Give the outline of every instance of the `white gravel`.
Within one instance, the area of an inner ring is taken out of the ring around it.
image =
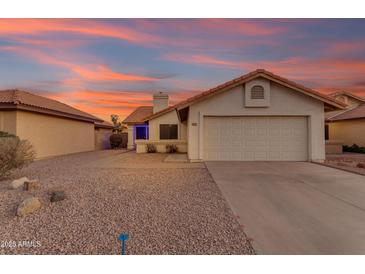
[[[29,167],[15,173],[7,180],[0,182],[0,241],[3,246],[0,250],[0,254],[121,254],[121,244],[117,239],[119,234],[124,232],[129,234],[129,238],[126,242],[126,254],[254,254],[251,245],[220,191],[203,164],[178,164],[170,165],[162,162],[166,155],[158,154],[150,154],[138,155],[132,152],[122,154],[120,151],[99,151],[58,157],[35,162]],[[38,196],[42,202],[42,209],[24,218],[15,216],[17,206],[25,197]],[[8,188],[11,180],[23,176],[40,180],[41,188],[35,191],[12,190]],[[50,192],[56,190],[65,190],[66,200],[54,203],[49,202]],[[17,243],[21,241],[37,241],[36,247],[5,247],[10,242]],[[154,168],[144,168],[147,162],[154,163]],[[111,169],[106,163],[115,163]]]

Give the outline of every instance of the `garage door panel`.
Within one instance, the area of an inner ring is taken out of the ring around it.
[[[236,160],[259,161],[271,160],[294,161],[304,161],[308,159],[308,155],[307,117],[204,117],[204,160]]]

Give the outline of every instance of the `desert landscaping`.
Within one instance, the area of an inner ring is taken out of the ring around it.
[[[120,243],[118,239],[119,233],[129,233],[129,239],[126,243],[126,254],[255,254],[251,244],[203,163],[165,163],[166,154],[150,154],[138,155],[134,152],[128,152],[121,150],[107,150],[81,153],[35,161],[30,166],[14,172],[0,183],[0,214],[2,221],[0,225],[0,239],[2,243],[11,241],[31,243],[31,246],[11,247],[0,249],[1,254],[120,254]],[[14,190],[12,182],[23,177],[28,179],[29,190],[20,182]],[[24,203],[32,205],[29,212],[19,210]]]
[[[345,154],[331,155],[327,155],[326,159],[324,163],[327,166],[347,171],[362,175],[365,175],[365,154],[361,153],[343,153]]]

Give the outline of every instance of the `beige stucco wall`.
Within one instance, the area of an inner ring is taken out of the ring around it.
[[[342,141],[344,145],[349,145],[356,144],[360,146],[365,146],[365,119],[355,119],[351,120],[347,120],[329,123],[329,140],[335,140]]]
[[[281,116],[304,116],[308,117],[308,150],[309,160],[318,161],[323,161],[325,157],[324,122],[324,103],[301,93],[271,82],[271,87],[270,106],[266,107],[248,108],[244,106],[244,86],[238,86],[229,91],[224,92],[197,103],[190,106],[189,110],[188,127],[188,156],[190,160],[195,161],[203,160],[204,134],[204,116],[270,116],[274,115]],[[198,124],[195,126],[191,125],[194,123]]]
[[[325,145],[325,150],[326,154],[342,154],[343,152],[343,143],[340,141],[330,140],[326,140]]]
[[[33,145],[37,154],[37,158],[41,158],[65,154],[94,150],[95,146],[94,139],[94,124],[92,123],[60,118],[52,116],[29,112],[17,111],[16,133],[20,138],[29,140]]]
[[[154,141],[160,140],[159,139],[159,125],[162,124],[178,124],[178,140],[186,140],[187,138],[187,124],[185,123],[180,123],[177,115],[176,111],[171,111],[171,112],[156,118],[149,121],[149,140]]]
[[[95,128],[95,149],[97,150],[110,149],[110,136],[112,133],[112,129],[99,128]]]
[[[136,152],[139,153],[146,153],[147,151],[147,144],[154,144],[158,153],[165,153],[167,152],[166,147],[168,144],[173,144],[177,146],[177,152],[180,153],[186,153],[187,151],[187,141],[175,140],[162,140],[158,141],[144,140],[137,140],[135,141],[136,145]]]
[[[0,131],[7,132],[12,134],[16,134],[16,111],[0,111]]]
[[[135,148],[134,139],[134,125],[128,125],[127,134],[128,132],[128,137],[127,148],[129,149],[133,149]]]

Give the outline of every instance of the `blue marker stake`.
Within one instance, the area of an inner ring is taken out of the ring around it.
[[[125,241],[128,240],[128,234],[123,233],[121,234],[120,235],[118,239],[122,241],[122,255],[124,255],[125,251],[124,253],[125,249]]]

